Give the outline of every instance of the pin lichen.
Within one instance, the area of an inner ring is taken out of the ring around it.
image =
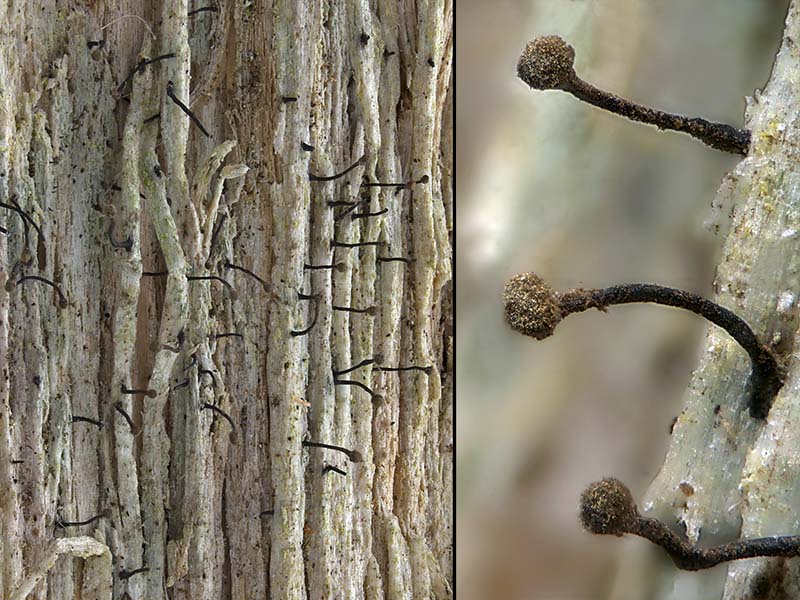
[[[575,73],[573,68],[575,55],[574,49],[559,36],[549,35],[535,38],[529,42],[523,51],[517,63],[517,73],[520,78],[533,89],[544,90],[561,88],[571,81]]]
[[[523,273],[511,279],[506,285],[503,297],[506,321],[516,331],[539,340],[549,337],[558,323],[562,320],[563,316],[556,293],[537,275],[533,273]]]

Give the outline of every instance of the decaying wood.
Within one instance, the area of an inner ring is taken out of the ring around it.
[[[800,133],[796,116],[799,99],[795,83],[800,67],[796,42],[800,37],[800,4],[791,3],[782,44],[766,88],[749,100],[746,123],[753,133],[750,153],[725,179],[714,204],[733,208],[730,227],[715,280],[716,300],[739,313],[779,352],[789,374],[765,422],[748,416],[745,387],[749,371],[746,356],[725,333],[713,327],[708,330],[704,352],[685,395],[684,408],[676,422],[666,460],[642,503],[646,513],[681,525],[692,542],[708,544],[736,538],[799,534],[800,530],[800,444],[796,424],[800,415],[798,396],[797,339],[800,316],[797,293],[800,288],[798,245],[800,227],[797,137]],[[800,561],[789,559],[754,559],[724,565],[705,573],[675,573],[672,565],[662,567],[655,554],[632,557],[619,579],[640,584],[636,590],[628,586],[615,597],[701,598],[720,597],[731,600],[797,597],[800,592]]]
[[[23,209],[42,228],[42,237],[14,211],[1,211],[0,260],[0,597],[24,587],[27,598],[446,598],[451,596],[452,408],[451,250],[452,204],[452,2],[445,0],[405,5],[394,2],[220,2],[208,11],[182,0],[118,8],[96,3],[0,8],[0,201]],[[377,355],[384,366],[429,365],[431,371],[376,371],[371,364],[348,375],[384,398],[378,405],[360,388],[335,384],[332,372]],[[103,561],[54,561],[54,553],[71,537],[106,548]],[[23,275],[40,275],[60,285],[70,303],[63,310],[47,285],[3,286]],[[305,438],[358,450],[363,462],[347,462],[336,452],[301,447]],[[341,217],[329,202],[363,201],[356,212],[384,213],[368,218]],[[309,173],[334,174],[364,155],[355,170],[335,181],[310,181]],[[414,186],[361,188],[360,183],[417,181]],[[376,307],[374,315],[331,310],[333,306]],[[330,240],[353,243],[379,241],[381,246],[333,247]],[[304,270],[304,264],[337,264],[343,269]],[[211,135],[207,138],[176,100],[184,104]],[[87,525],[55,526],[100,516]],[[347,474],[323,471],[330,464]]]

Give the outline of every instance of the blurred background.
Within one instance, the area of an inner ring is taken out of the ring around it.
[[[669,430],[698,353],[705,322],[685,312],[643,305],[612,308],[607,314],[592,311],[567,318],[552,338],[537,342],[514,333],[503,323],[501,297],[505,281],[518,272],[536,271],[557,290],[632,282],[654,282],[710,295],[716,257],[724,239],[730,207],[713,207],[716,189],[738,158],[707,148],[691,138],[623,120],[577,101],[565,92],[534,92],[514,76],[518,54],[532,36],[557,33],[576,48],[576,73],[594,85],[655,108],[743,126],[745,99],[766,83],[779,44],[787,0],[458,0],[457,21],[457,426],[457,588],[461,599],[485,598],[559,600],[612,598],[626,584],[616,579],[616,560],[622,545],[617,538],[584,534],[577,520],[577,501],[584,486],[607,475],[621,478],[639,499],[660,466],[668,442]]]

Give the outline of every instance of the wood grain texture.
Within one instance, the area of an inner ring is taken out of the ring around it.
[[[419,5],[365,0],[330,2],[215,2],[217,10],[188,14],[194,3],[66,3],[0,6],[0,202],[17,203],[43,228],[42,239],[13,212],[3,210],[0,248],[0,446],[0,597],[13,593],[47,558],[54,542],[68,536],[90,536],[109,547],[113,582],[97,561],[54,561],[28,598],[447,598],[452,596],[452,363],[451,290],[452,168],[452,3],[438,0]],[[431,373],[375,371],[370,365],[348,375],[384,397],[378,405],[362,389],[334,384],[333,372],[378,354],[384,366],[431,365]],[[36,274],[60,284],[70,303],[61,311],[50,287],[32,282],[5,290],[6,281]],[[337,452],[300,446],[307,438],[360,451],[363,462],[349,463]],[[333,201],[361,201],[358,212],[387,212],[366,219],[340,218]],[[336,173],[362,155],[366,160],[341,180],[312,183],[308,173]],[[405,189],[360,187],[361,181],[416,181],[425,174],[429,181]],[[166,92],[168,84],[211,135],[207,138]],[[89,525],[57,529],[55,520],[80,521],[107,510],[109,515]],[[330,241],[381,241],[378,247],[331,248]],[[374,315],[332,311],[332,306],[377,307]],[[303,265],[340,263],[344,269],[306,271]],[[102,420],[102,427],[72,420],[73,415]],[[377,257],[406,257],[414,262],[378,262]],[[322,472],[326,464],[343,468],[348,475]],[[292,335],[314,322],[307,335]]]

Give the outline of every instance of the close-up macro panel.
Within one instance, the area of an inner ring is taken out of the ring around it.
[[[398,2],[391,0],[174,0],[155,1],[9,0],[0,9],[0,598],[18,600],[297,599],[448,599],[453,597],[453,465],[453,0]]]
[[[490,598],[552,600],[774,600],[800,598],[800,363],[796,362],[800,321],[800,3],[796,0],[603,0],[461,0],[457,16],[457,273],[457,587],[463,600]]]

